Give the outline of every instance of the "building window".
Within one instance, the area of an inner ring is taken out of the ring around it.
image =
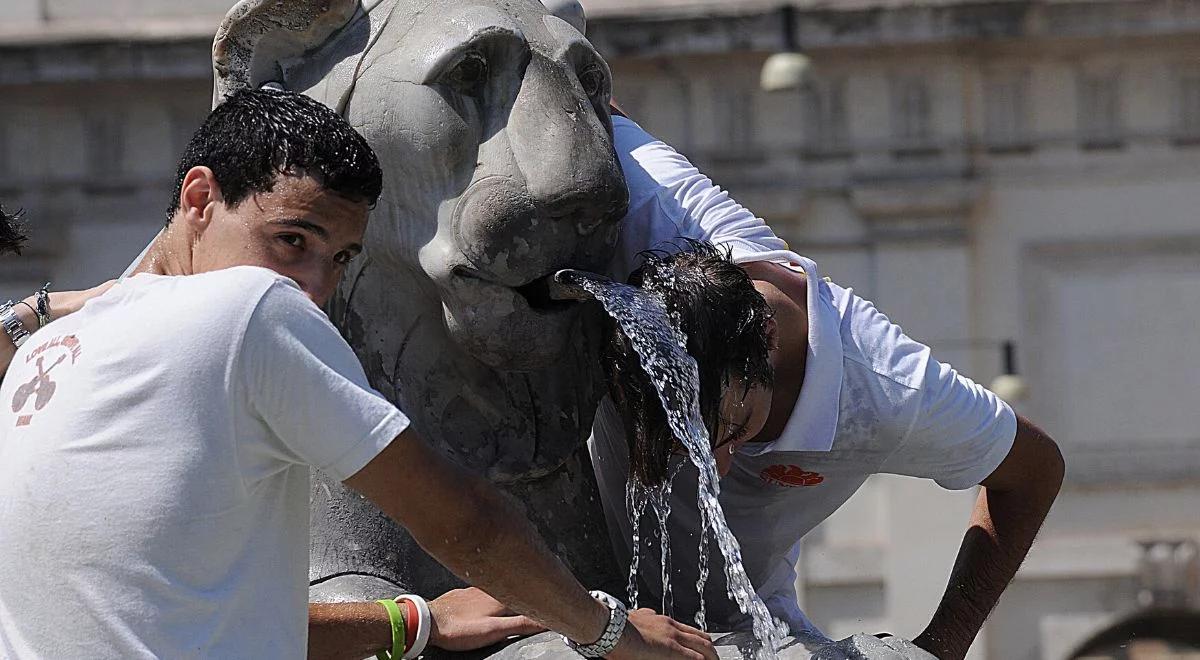
[[[995,152],[1019,152],[1028,151],[1032,146],[1032,137],[1030,129],[1029,88],[1029,75],[1025,72],[992,73],[985,81],[985,138],[988,149]]]
[[[722,136],[721,141],[736,157],[756,148],[755,127],[755,91],[743,85],[726,90],[715,88],[714,93],[716,101],[716,126]]]
[[[1176,81],[1176,101],[1175,142],[1181,144],[1200,144],[1200,70],[1193,69],[1178,73]]]
[[[1079,127],[1081,144],[1085,149],[1107,149],[1120,148],[1123,144],[1123,132],[1120,108],[1120,80],[1117,72],[1107,73],[1082,73],[1079,79],[1078,90]]]
[[[837,79],[821,82],[814,82],[806,86],[803,93],[804,135],[804,152],[806,157],[815,158],[837,158],[849,156],[851,150],[849,137],[847,108],[845,100],[845,79]]]
[[[893,135],[896,143],[894,151],[899,155],[921,155],[936,151],[936,147],[933,142],[932,117],[932,101],[929,87],[925,79],[915,76],[906,76],[895,80],[892,85]]]
[[[86,114],[84,119],[85,139],[85,161],[88,174],[98,180],[107,181],[120,178],[123,171],[124,154],[125,150],[124,118],[119,111],[109,109],[96,109]]]

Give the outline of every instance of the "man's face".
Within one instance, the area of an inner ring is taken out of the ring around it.
[[[233,208],[215,203],[211,218],[195,240],[192,256],[193,272],[198,273],[245,265],[264,267],[290,278],[319,306],[323,306],[332,295],[348,263],[362,251],[361,242],[366,227],[369,209],[365,202],[354,202],[325,189],[316,179],[306,176],[281,175],[270,192],[254,194]]]
[[[721,401],[720,412],[720,420],[717,433],[713,440],[714,455],[719,475],[723,477],[730,471],[734,457],[739,449],[760,434],[765,425],[770,411],[772,396],[770,389],[757,385],[748,389],[741,380],[734,380],[726,389]]]

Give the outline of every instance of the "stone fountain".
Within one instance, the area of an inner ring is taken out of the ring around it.
[[[615,591],[620,586],[584,445],[600,391],[584,307],[553,303],[539,293],[542,279],[564,267],[603,270],[612,252],[628,197],[611,141],[608,67],[576,28],[548,14],[537,0],[461,2],[442,0],[311,0],[283,3],[271,0],[247,0],[234,7],[219,30],[214,48],[217,99],[242,86],[273,83],[309,94],[343,113],[375,147],[385,172],[385,190],[369,224],[365,258],[347,277],[330,313],[360,357],[374,386],[405,410],[422,436],[461,464],[499,483],[522,503],[550,545],[586,584]],[[317,478],[313,493],[312,581],[314,598],[368,598],[409,590],[433,596],[461,584],[375,508],[329,479]]]
[[[513,494],[552,548],[587,586],[620,594],[624,580],[613,560],[585,443],[601,393],[594,323],[583,317],[599,309],[556,303],[546,295],[548,277],[564,267],[603,273],[614,249],[629,196],[611,142],[611,78],[607,65],[575,26],[548,13],[539,0],[243,0],[230,11],[214,43],[215,101],[241,87],[273,84],[308,94],[341,112],[373,145],[383,166],[386,187],[369,226],[365,252],[332,303],[331,316],[357,352],[374,386],[405,410],[424,439]],[[407,590],[433,597],[462,583],[423,552],[402,528],[338,483],[317,474],[312,493],[311,593],[314,600],[375,599]],[[551,636],[537,636],[501,651],[497,658],[574,657]],[[795,641],[785,657],[821,657],[818,645]],[[737,658],[740,638],[731,637],[724,649]]]

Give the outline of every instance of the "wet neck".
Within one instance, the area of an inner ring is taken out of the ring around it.
[[[805,301],[788,300],[792,304],[774,304],[777,331],[775,347],[771,350],[771,360],[774,371],[774,384],[772,390],[771,408],[762,431],[754,438],[752,442],[773,442],[782,434],[797,404],[804,381],[808,343],[808,327]]]
[[[174,221],[157,235],[150,248],[135,268],[134,274],[145,273],[174,276],[193,274],[189,241],[181,229],[179,221]]]

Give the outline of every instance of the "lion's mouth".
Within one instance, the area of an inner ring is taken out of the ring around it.
[[[553,314],[567,311],[575,307],[579,301],[556,299],[552,294],[555,271],[539,277],[519,286],[509,286],[495,281],[486,277],[479,272],[463,266],[456,266],[453,270],[454,275],[495,287],[507,289],[516,293],[520,299],[524,300],[530,309],[543,314]]]

